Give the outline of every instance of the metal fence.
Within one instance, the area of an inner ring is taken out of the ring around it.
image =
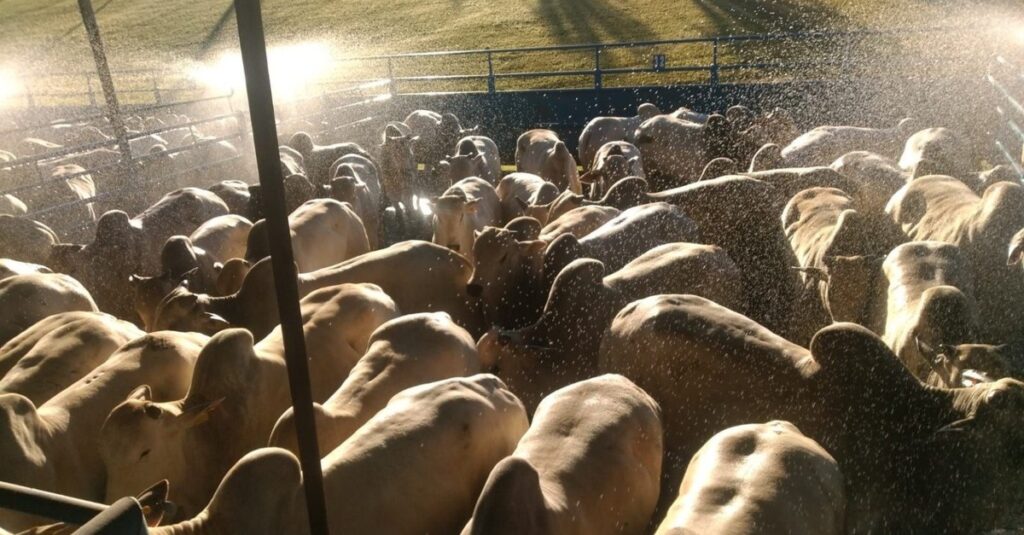
[[[412,85],[430,93],[460,81],[470,84],[455,86],[461,91],[497,91],[544,88],[544,80],[556,80],[559,87],[601,89],[613,78],[630,82],[624,85],[673,84],[680,81],[680,75],[695,75],[681,80],[690,83],[701,83],[716,86],[733,73],[749,73],[743,81],[761,81],[809,73],[819,77],[829,69],[836,72],[876,67],[887,69],[936,67],[974,60],[978,45],[985,38],[966,27],[933,27],[927,28],[833,32],[803,32],[745,35],[531,47],[460,50],[351,57],[338,60],[339,70],[364,73],[369,76],[340,80],[336,83],[362,83],[386,79],[393,95],[403,94]],[[874,46],[888,39],[900,42],[897,52],[903,52],[915,39],[942,34],[947,46],[937,51],[915,43],[923,54],[897,54],[880,62],[878,57],[862,57],[855,51],[870,48],[875,51],[885,48]],[[515,67],[543,63],[545,58],[564,58],[568,53],[579,56],[573,67],[561,69],[531,70]],[[700,49],[674,56],[668,51],[682,46]],[[609,60],[611,53],[632,50],[632,55]],[[499,69],[499,59],[512,70]]]

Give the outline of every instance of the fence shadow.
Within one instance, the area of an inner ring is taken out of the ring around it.
[[[603,41],[628,41],[654,39],[655,33],[652,28],[620,7],[622,4],[610,2],[606,0],[539,0],[534,11],[549,27],[552,38],[559,44],[589,43]]]

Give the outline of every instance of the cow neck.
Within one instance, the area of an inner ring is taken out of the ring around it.
[[[878,291],[879,278],[884,276],[883,270],[880,265],[872,275],[867,288],[868,296],[857,316],[858,320],[860,324],[877,333],[874,325],[867,325],[870,321],[872,312],[877,305],[878,297],[881,292]],[[885,323],[883,320],[881,329],[884,333]]]

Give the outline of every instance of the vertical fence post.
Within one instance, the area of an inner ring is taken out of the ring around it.
[[[488,48],[487,53],[488,78],[487,81],[487,88],[488,94],[494,94],[496,90],[494,71],[493,64],[493,56],[492,52]]]
[[[154,101],[156,105],[162,104],[161,94],[158,82],[158,78],[155,73],[152,78],[152,85],[154,96]]]
[[[601,59],[601,46],[594,46],[594,89],[598,90],[602,89],[603,80],[602,82]]]
[[[713,46],[712,51],[712,61],[710,69],[710,83],[713,88],[718,86],[719,82],[719,63],[718,59],[719,53],[719,40],[716,36],[712,42]]]
[[[305,344],[297,281],[297,271],[293,256],[284,195],[283,180],[278,153],[278,143],[273,100],[262,20],[260,0],[234,0],[240,47],[246,82],[254,147],[261,189],[262,205],[266,219],[277,303],[284,345],[291,398],[295,417],[299,456],[303,477],[310,531],[312,535],[328,535],[328,530],[324,491]]]
[[[397,93],[397,85],[394,79],[393,62],[391,57],[387,57],[387,72],[389,84],[389,92],[390,96],[394,97]]]
[[[117,143],[121,158],[119,183],[125,187],[131,176],[132,157],[126,128],[121,111],[106,56],[105,49],[96,20],[91,0],[78,0],[79,9],[92,51],[97,73],[106,103],[107,112]],[[120,188],[114,191],[128,192],[126,188]]]

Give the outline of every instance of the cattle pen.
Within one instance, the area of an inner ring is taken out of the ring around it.
[[[37,154],[0,159],[0,194],[36,200],[23,216],[49,223],[63,235],[82,241],[96,232],[96,219],[69,221],[83,206],[96,215],[113,206],[143,198],[198,176],[220,176],[241,181],[259,196],[261,213],[266,215],[274,281],[298,437],[311,533],[328,533],[302,320],[288,225],[284,183],[277,145],[301,131],[320,139],[377,146],[387,122],[419,108],[454,111],[469,124],[490,124],[503,161],[512,161],[519,133],[532,127],[559,130],[573,154],[587,119],[596,115],[629,115],[639,101],[667,107],[682,102],[696,112],[722,111],[733,102],[748,102],[758,111],[787,107],[799,126],[834,120],[885,126],[908,114],[941,125],[968,112],[987,125],[995,142],[983,149],[988,164],[1009,164],[1024,181],[1021,157],[1024,140],[1024,52],[993,43],[975,27],[940,27],[826,32],[820,31],[577,44],[539,47],[476,49],[346,57],[335,60],[339,75],[282,98],[274,99],[259,0],[234,0],[244,78],[238,87],[210,89],[179,73],[148,69],[110,71],[97,60],[97,70],[31,74],[7,100],[0,141],[19,143],[70,124],[94,126],[98,137],[39,149]],[[0,482],[0,507],[83,526],[78,534],[147,533],[141,505],[130,497],[109,506]],[[47,187],[85,176],[117,185],[76,199],[50,197]],[[536,64],[521,58],[569,53],[581,57],[579,68],[554,70],[500,69],[500,65]],[[707,63],[675,64],[671,50],[694,46],[706,51]],[[915,85],[939,82],[958,89],[947,93],[918,91]],[[865,57],[903,42],[913,53]],[[722,60],[722,49],[750,47],[734,61]],[[65,161],[90,162],[58,175],[52,169]],[[801,58],[802,50],[829,50],[829,58]],[[146,124],[140,117],[149,114],[167,118],[159,124]],[[783,44],[787,55],[766,52],[766,46]],[[91,7],[89,0],[79,0],[87,24]],[[180,142],[166,144],[173,134]],[[116,87],[117,80],[133,81]]]

